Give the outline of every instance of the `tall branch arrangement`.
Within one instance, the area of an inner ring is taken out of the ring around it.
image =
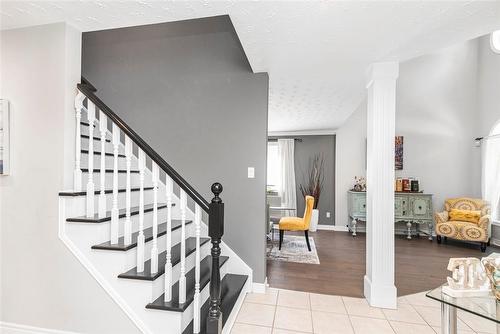
[[[324,158],[322,154],[315,154],[309,161],[309,171],[308,176],[304,175],[303,180],[304,178],[303,184],[299,184],[299,188],[303,196],[309,195],[314,197],[314,209],[316,209],[318,205],[321,192],[324,182]]]

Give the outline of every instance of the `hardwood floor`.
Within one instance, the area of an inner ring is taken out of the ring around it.
[[[339,295],[357,297],[363,297],[363,279],[365,272],[365,234],[359,233],[354,239],[349,232],[319,231],[309,235],[314,238],[321,265],[295,263],[267,260],[267,273],[268,281],[271,287],[326,294]],[[450,257],[465,257],[469,256],[482,258],[485,254],[480,252],[478,244],[468,244],[450,240],[439,245],[435,240],[431,242],[425,237],[408,240],[403,236],[397,235],[395,244],[396,260],[396,284],[398,291],[398,295],[406,295],[428,290],[444,283],[448,274],[446,268]],[[495,251],[495,247],[488,247],[486,254],[490,253]]]

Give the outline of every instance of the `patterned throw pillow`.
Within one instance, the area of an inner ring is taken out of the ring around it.
[[[478,224],[481,216],[481,211],[477,210],[469,210],[451,209],[450,213],[449,214],[450,220],[457,221],[462,221],[471,222],[477,224]]]

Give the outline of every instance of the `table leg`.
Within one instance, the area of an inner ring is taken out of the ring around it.
[[[353,219],[352,222],[352,231],[353,229],[352,235],[353,237],[356,236],[356,231],[357,219]]]
[[[431,222],[428,223],[429,233],[429,240],[432,241],[433,239],[432,234],[433,236],[433,223]]]
[[[441,333],[444,334],[457,334],[457,310],[456,308],[445,303],[441,303]]]
[[[407,228],[407,239],[410,240],[412,239],[411,234],[411,230],[412,224],[409,220],[406,224]]]

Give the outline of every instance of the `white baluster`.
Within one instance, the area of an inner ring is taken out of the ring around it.
[[[83,107],[84,109],[83,102],[86,96],[79,91],[75,99],[76,122],[75,141],[75,158],[74,181],[74,191],[77,192],[81,191],[82,187],[82,174],[80,162],[81,162],[81,114]]]
[[[200,206],[196,203],[195,210],[195,225],[196,247],[195,272],[195,283],[194,306],[194,316],[193,321],[194,327],[193,332],[196,334],[200,332],[200,321],[201,323],[200,310],[201,307],[200,302],[200,251],[201,216],[202,214]]]
[[[113,122],[112,129],[112,139],[114,159],[113,170],[113,197],[111,215],[111,244],[118,244],[119,228],[119,220],[118,197],[118,151],[120,140],[120,130],[118,126]]]
[[[94,156],[93,141],[93,130],[95,118],[95,106],[89,99],[88,101],[87,114],[88,118],[89,128],[88,153],[88,178],[86,190],[86,216],[89,218],[93,217],[95,212],[94,209],[94,192],[95,190],[93,178],[93,160]]]
[[[139,218],[139,233],[137,241],[137,272],[144,272],[144,255],[145,239],[143,230],[144,228],[144,180],[145,158],[145,154],[140,148],[139,151],[138,157],[139,163],[139,175],[140,181]]]
[[[156,273],[158,270],[158,250],[157,243],[158,221],[158,186],[159,172],[158,165],[154,162],[152,162],[152,171],[153,193],[153,239],[151,253],[151,273]]]
[[[185,191],[181,189],[180,192],[180,201],[181,223],[181,239],[180,262],[180,267],[179,290],[179,303],[182,304],[186,302],[186,284],[185,269],[185,265],[186,235],[185,231],[186,213],[187,199]]]
[[[131,165],[132,147],[132,143],[131,139],[127,136],[125,136],[125,145],[126,167],[126,218],[124,226],[124,245],[131,245],[131,234],[132,236],[131,227]]]
[[[171,251],[172,243],[171,239],[172,219],[172,203],[173,185],[173,181],[167,174],[166,179],[166,192],[167,210],[167,214],[166,245],[166,253],[165,276],[165,290],[164,299],[166,302],[170,302],[172,298],[172,274]]]
[[[99,126],[101,142],[100,168],[100,187],[98,215],[99,218],[104,218],[106,215],[106,207],[105,184],[105,146],[106,142],[107,122],[107,118],[105,114],[100,110]]]

